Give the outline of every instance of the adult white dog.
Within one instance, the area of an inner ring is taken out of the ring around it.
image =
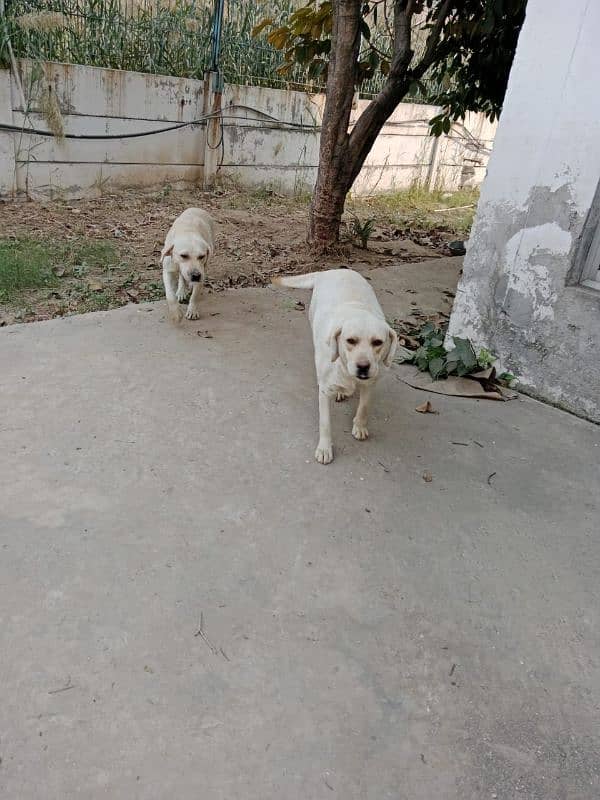
[[[183,315],[178,302],[185,300],[191,290],[191,295],[185,317],[191,320],[199,319],[200,313],[199,302],[206,273],[208,262],[214,251],[214,219],[205,211],[198,208],[188,208],[173,223],[167,234],[161,256],[161,262],[163,269],[163,281],[170,315],[173,320],[179,321]]]
[[[273,279],[275,284],[286,287],[312,289],[309,317],[312,329],[319,394],[319,440],[315,455],[318,463],[327,464],[333,460],[333,448],[330,417],[332,396],[339,402],[353,395],[357,387],[359,391],[359,402],[353,422],[352,434],[358,441],[368,438],[368,415],[374,385],[380,373],[381,365],[390,366],[397,347],[397,334],[386,322],[384,314],[370,285],[359,273],[344,268],[296,276],[284,276]]]

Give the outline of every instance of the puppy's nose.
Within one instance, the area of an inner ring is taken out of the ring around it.
[[[357,362],[357,376],[360,378],[367,378],[369,374],[370,366],[370,362],[366,361],[361,362]]]
[[[193,272],[191,275],[191,281],[195,283],[200,282],[201,280],[201,273],[197,272]]]

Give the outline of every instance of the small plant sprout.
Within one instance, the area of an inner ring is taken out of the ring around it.
[[[354,217],[352,221],[350,229],[352,236],[355,240],[359,240],[362,249],[367,249],[368,242],[373,233],[375,226],[375,218],[370,218],[362,222],[358,217]]]

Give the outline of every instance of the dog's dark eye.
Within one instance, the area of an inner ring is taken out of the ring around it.
[[[374,339],[373,341],[372,339],[372,344],[374,347],[378,347],[382,345],[383,343],[383,341],[379,339]]]
[[[181,253],[180,255],[181,259],[186,260],[190,257],[189,256],[187,253]]]
[[[356,345],[358,340],[356,338],[352,337],[346,339],[347,343],[348,344],[352,346]]]

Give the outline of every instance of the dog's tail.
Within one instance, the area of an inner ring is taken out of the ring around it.
[[[315,285],[316,279],[319,273],[307,273],[307,274],[292,276],[278,276],[272,279],[272,283],[276,285],[292,288],[313,289]]]

